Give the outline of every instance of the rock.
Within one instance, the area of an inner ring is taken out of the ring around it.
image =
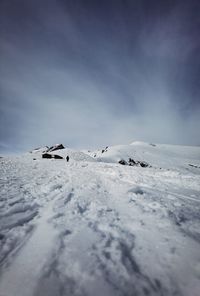
[[[42,153],[42,158],[47,158],[48,159],[53,158],[51,154],[45,153],[43,155]]]
[[[128,163],[124,160],[123,159],[118,162],[118,163],[122,165],[128,165]]]
[[[129,158],[128,164],[130,165],[128,166],[133,166],[137,164],[136,161],[132,160],[134,159]]]
[[[195,168],[200,168],[199,166],[191,164],[188,165]]]
[[[106,148],[101,150],[102,153],[107,152],[108,146],[106,146]]]
[[[58,155],[54,155],[52,156],[56,159],[62,159],[64,158]]]
[[[149,164],[144,161],[136,161],[130,158],[129,158],[128,162],[123,159],[121,159],[118,163],[122,164],[122,165],[137,166],[145,167],[149,167]]]
[[[38,148],[33,149],[33,151],[36,151],[41,149],[41,147],[36,147]],[[29,152],[32,153],[32,151]]]
[[[50,147],[47,151],[48,152],[56,151],[57,150],[58,150],[66,148],[61,144],[57,144],[55,145]]]
[[[48,152],[46,151],[50,148],[47,146],[43,147],[38,147],[29,152],[30,153],[43,153]]]
[[[142,167],[148,167],[149,166],[148,163],[147,163],[143,161],[138,161],[138,164]]]

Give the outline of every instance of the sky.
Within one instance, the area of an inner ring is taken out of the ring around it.
[[[10,0],[0,0],[0,152],[15,152],[26,151],[36,147],[61,143],[72,148],[100,148],[108,145],[127,144],[136,140],[150,142],[187,145],[200,145],[200,0],[151,1],[147,0]]]

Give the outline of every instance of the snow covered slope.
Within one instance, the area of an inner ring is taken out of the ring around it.
[[[127,161],[130,158],[141,161],[146,161],[151,165],[155,167],[167,168],[172,169],[189,169],[193,166],[188,165],[190,164],[195,165],[200,167],[200,147],[186,146],[167,145],[161,144],[150,144],[142,142],[134,142],[129,145],[121,145],[109,147],[107,149],[97,150],[88,154],[92,156],[99,161],[107,162],[112,163],[118,163],[119,160],[123,159]]]
[[[56,154],[60,156],[61,156],[66,159],[67,156],[69,156],[70,160],[81,161],[85,161],[92,162],[97,161],[92,157],[83,152],[74,150],[67,148],[64,149],[55,151],[54,151],[49,154],[53,154],[52,155]]]
[[[69,163],[64,159],[41,159],[43,149],[17,157],[5,157],[0,159],[0,296],[29,296],[86,295],[109,296],[166,295],[200,296],[200,148],[162,145],[153,146],[146,143],[136,143],[129,145],[109,147],[106,152],[98,151],[86,154],[82,152],[66,149],[58,150],[53,153],[65,157],[69,155]],[[153,166],[148,168],[125,166],[116,163],[121,159],[130,157],[137,160],[146,161]]]

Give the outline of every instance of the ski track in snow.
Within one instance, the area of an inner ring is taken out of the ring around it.
[[[40,160],[33,161],[31,157],[20,157],[15,159],[7,158],[1,160],[0,186],[1,190],[0,203],[0,296],[91,295],[120,295],[130,296],[147,295],[167,295],[200,296],[200,188],[199,175],[188,172],[181,173],[174,171],[125,167],[114,164],[70,161]]]
[[[50,201],[47,209],[44,210],[42,217],[38,220],[36,224],[36,228],[33,234],[25,245],[22,252],[20,252],[18,256],[14,260],[12,264],[3,275],[2,279],[2,283],[0,287],[0,295],[4,295],[6,290],[6,295],[14,296],[21,295],[25,295],[27,296],[32,295],[32,292],[37,284],[38,274],[44,262],[43,262],[51,251],[52,243],[54,243],[55,237],[55,231],[48,222],[48,218],[50,218],[52,214],[52,206]]]

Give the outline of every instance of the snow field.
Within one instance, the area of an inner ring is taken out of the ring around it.
[[[161,148],[163,152],[150,157],[148,144],[139,143],[123,147],[120,157],[125,157],[124,148],[129,158],[132,147],[136,150],[136,159],[143,155],[149,155],[145,160],[150,162],[152,168],[145,168],[124,166],[114,163],[116,148],[119,154],[119,147],[109,148],[114,151],[102,154],[110,153],[111,162],[101,162],[99,157],[91,161],[81,153],[70,154],[70,161],[41,159],[41,153],[28,154],[15,158],[1,158],[0,176],[0,296],[59,295],[128,295],[168,295],[199,296],[200,289],[200,180],[198,168],[188,167],[187,161],[198,163],[197,149],[186,149],[175,147],[173,151],[168,145]],[[173,166],[168,158],[173,152],[174,156]],[[64,155],[69,152],[61,150],[57,153]],[[164,165],[160,170],[159,158]],[[157,148],[150,146],[151,152]]]

